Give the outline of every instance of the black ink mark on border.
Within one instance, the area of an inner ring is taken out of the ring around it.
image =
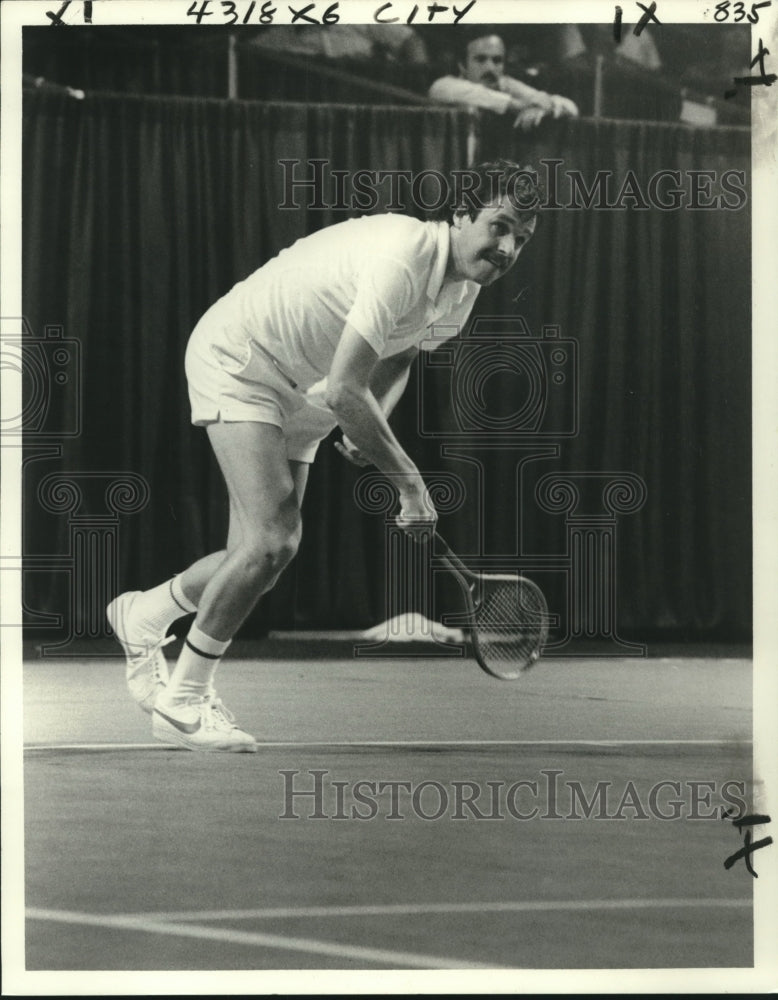
[[[622,33],[622,23],[623,11],[621,7],[617,5],[615,8],[615,14],[613,26],[613,34],[614,40],[617,44],[621,41]]]
[[[655,14],[657,5],[655,1],[651,3],[650,7],[646,7],[640,0],[637,0],[637,5],[645,12],[633,30],[634,36],[639,36],[650,21],[661,24]]]
[[[743,859],[747,870],[755,878],[759,878],[751,863],[751,857],[756,851],[773,843],[773,838],[769,836],[757,841],[753,841],[750,829],[746,829],[744,837],[744,847],[727,858],[724,863],[725,870],[732,868],[739,860]],[[745,827],[767,824],[771,821],[771,816],[764,814],[753,814],[734,818],[731,823],[739,830]],[[730,810],[723,814],[723,819],[733,815]]]
[[[64,0],[60,10],[56,13],[49,11],[46,12],[46,16],[51,20],[53,26],[66,26],[62,18],[62,17],[70,5],[71,0]]]
[[[759,76],[737,77],[733,78],[733,82],[737,85],[753,86],[762,85],[770,87],[778,78],[778,76],[774,73],[767,74],[764,63],[765,57],[770,54],[770,50],[764,47],[761,37],[760,39],[758,52],[750,64],[750,68],[754,68],[757,63],[759,64]],[[732,98],[737,92],[737,87],[725,92],[725,98]]]

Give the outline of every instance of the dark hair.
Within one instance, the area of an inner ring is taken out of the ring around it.
[[[446,221],[451,222],[456,214],[466,212],[471,220],[475,220],[482,209],[498,201],[507,200],[522,219],[536,218],[544,198],[544,190],[539,178],[539,172],[531,166],[522,166],[516,162],[505,159],[498,159],[476,165],[458,173],[453,199],[446,208]]]
[[[458,30],[457,37],[456,55],[458,63],[464,64],[467,58],[469,46],[474,42],[484,38],[497,36],[505,45],[505,40],[501,34],[498,26],[486,24],[482,24],[475,26],[469,26],[464,30]]]

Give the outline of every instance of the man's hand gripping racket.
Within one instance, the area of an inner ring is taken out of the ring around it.
[[[445,623],[460,625],[468,631],[474,656],[480,667],[489,674],[503,680],[514,680],[535,663],[548,637],[549,614],[544,595],[538,586],[530,580],[519,575],[474,573],[465,566],[437,531],[434,536],[443,562],[459,583],[465,599],[467,611],[464,616],[446,616]]]
[[[399,498],[400,502],[400,511],[396,517],[396,523],[419,543],[427,543],[434,533],[438,515],[429,492],[421,480],[420,487],[415,489],[407,487],[401,489]]]
[[[429,492],[421,480],[411,489],[409,483],[400,493],[400,511],[395,522],[418,542],[425,545],[434,537],[444,563],[460,585],[466,604],[465,615],[448,616],[445,623],[459,625],[468,631],[475,660],[486,673],[503,680],[514,680],[533,665],[539,657],[548,635],[549,613],[543,593],[535,583],[519,575],[474,573],[465,566],[436,530],[437,514]],[[336,443],[337,451],[354,464],[364,466],[370,464],[344,435],[342,444]]]

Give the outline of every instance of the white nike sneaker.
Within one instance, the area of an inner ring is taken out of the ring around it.
[[[185,705],[170,707],[163,704],[156,707],[153,712],[152,730],[154,737],[164,742],[177,744],[191,750],[226,752],[257,752],[258,745],[252,736],[238,728],[234,721],[234,716],[228,711],[219,698],[206,696],[192,697]]]
[[[140,591],[122,593],[109,604],[106,614],[109,623],[126,656],[126,681],[131,696],[145,712],[152,713],[158,695],[164,690],[169,678],[168,664],[162,651],[163,646],[175,640],[175,636],[167,636],[145,630],[143,625],[132,617],[133,604]]]

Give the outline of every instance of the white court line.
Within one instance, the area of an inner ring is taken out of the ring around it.
[[[259,749],[382,748],[405,747],[413,748],[542,747],[590,747],[594,748],[644,746],[731,747],[752,746],[752,740],[702,739],[566,740],[398,740],[304,741],[259,741]],[[23,748],[27,751],[77,750],[86,751],[127,750],[178,750],[179,748],[163,743],[107,743],[94,743],[28,744]]]
[[[368,962],[380,966],[391,965],[403,968],[441,969],[481,969],[498,968],[498,966],[422,954],[395,951],[264,933],[247,932],[159,921],[154,914],[139,916],[117,916],[35,908],[25,911],[29,919],[76,925],[81,925],[208,940],[232,944],[324,955],[335,958]]]
[[[671,899],[654,899],[580,900],[394,904],[288,907],[235,910],[181,911],[121,915],[121,919],[142,920],[151,918],[161,922],[172,921],[181,922],[190,921],[288,919],[443,914],[532,913],[614,911],[664,909],[721,908],[747,908],[753,905],[750,899],[714,898],[694,898]]]

